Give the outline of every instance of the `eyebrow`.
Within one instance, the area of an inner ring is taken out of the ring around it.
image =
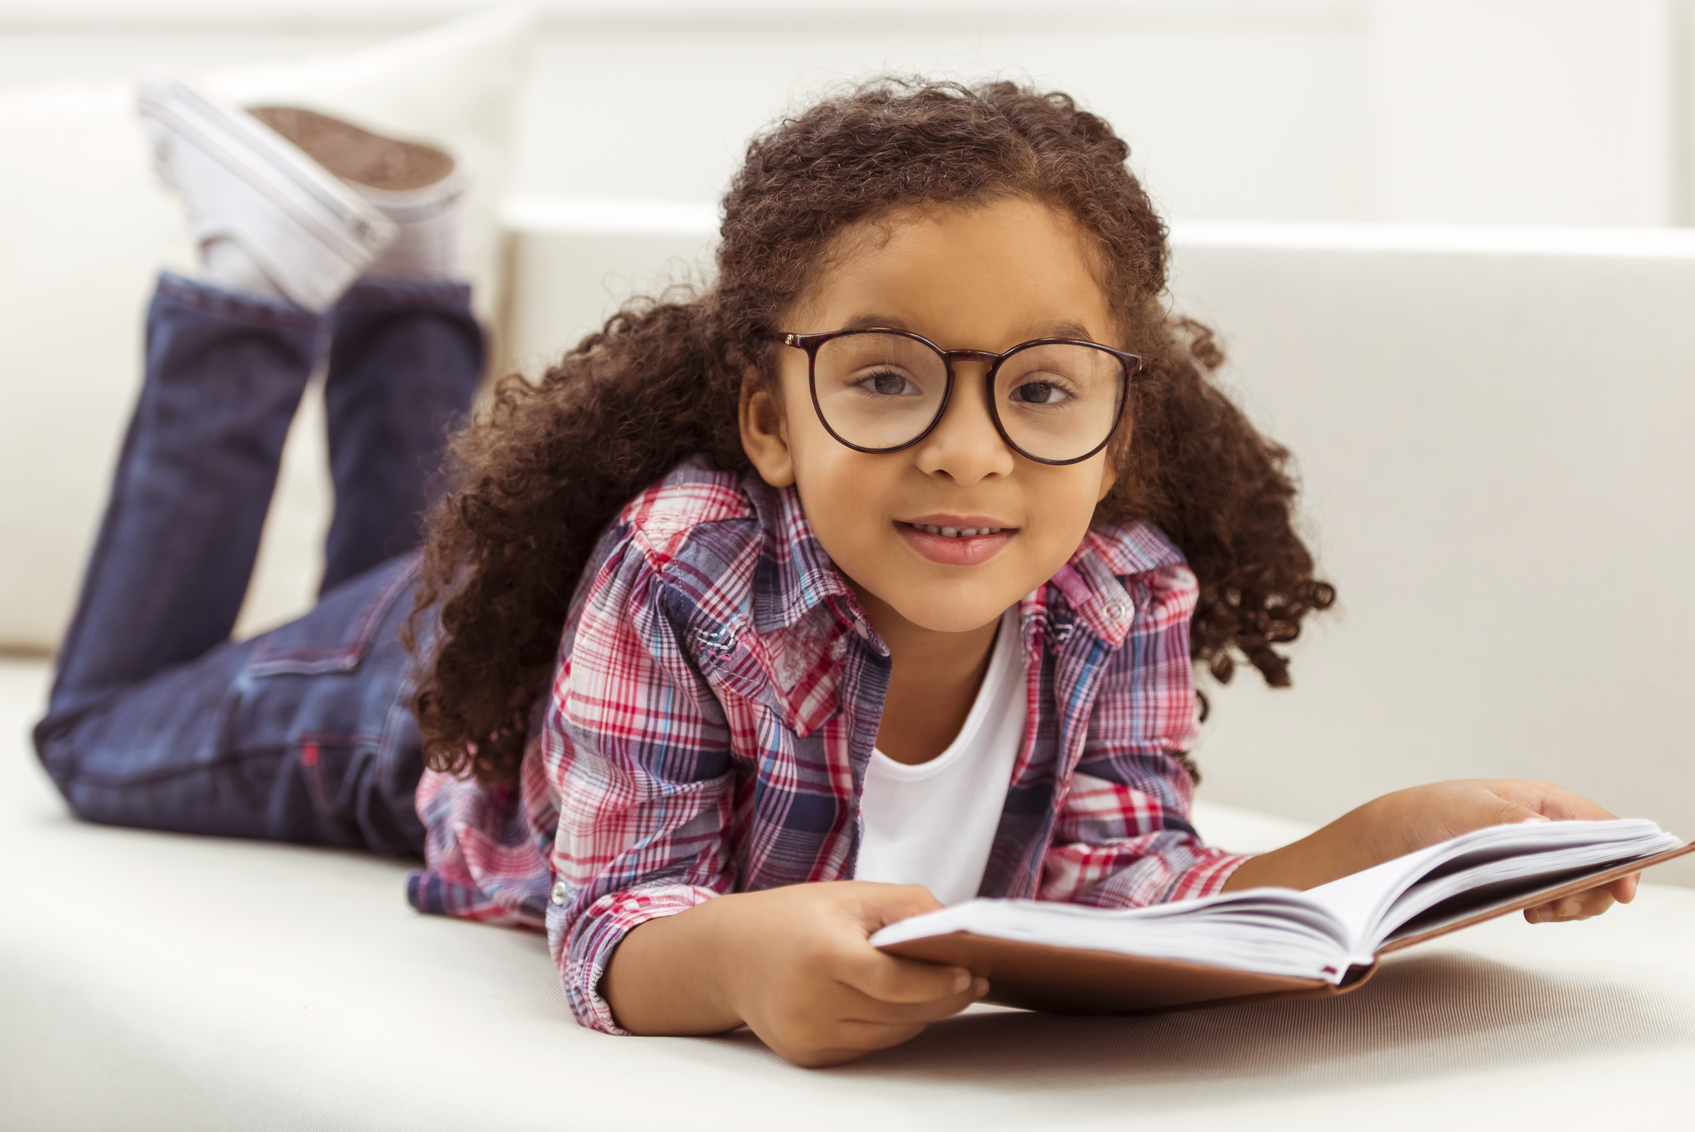
[[[1041,325],[1037,329],[1034,338],[1071,338],[1092,341],[1098,341],[1087,328],[1077,322],[1066,320]]]
[[[1049,338],[1061,338],[1098,341],[1085,326],[1070,319],[1036,324],[1020,342]],[[890,329],[913,332],[911,327],[905,320],[889,315],[871,313],[854,317],[837,329],[843,330]]]
[[[858,316],[850,320],[839,328],[843,330],[859,330],[884,328],[910,331],[911,327],[903,320],[896,317],[872,313]]]

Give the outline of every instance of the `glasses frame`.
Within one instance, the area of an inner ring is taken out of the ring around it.
[[[832,438],[852,450],[869,454],[889,454],[907,449],[926,439],[940,423],[949,406],[955,383],[954,360],[988,363],[983,383],[990,416],[999,436],[1013,452],[1033,462],[1057,467],[1079,463],[1097,454],[1109,444],[1121,422],[1128,399],[1131,377],[1142,368],[1141,356],[1085,339],[1043,338],[1022,342],[1001,353],[971,349],[947,350],[917,333],[889,328],[869,327],[808,334],[770,332],[767,336],[778,343],[807,352],[809,389],[816,416]],[[945,365],[946,381],[940,404],[932,421],[918,436],[900,445],[875,449],[854,444],[836,432],[823,413],[816,387],[816,362],[818,349],[833,339],[864,334],[896,335],[919,342],[941,357]],[[1120,396],[1113,421],[1104,439],[1083,455],[1063,460],[1046,459],[1028,453],[1012,440],[999,414],[994,393],[995,378],[1004,361],[1025,350],[1047,345],[1075,345],[1097,349],[1118,359],[1122,366]]]

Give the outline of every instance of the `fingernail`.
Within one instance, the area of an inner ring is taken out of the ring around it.
[[[983,997],[988,991],[990,987],[989,979],[978,977],[972,981],[972,988],[973,996],[977,998]]]
[[[956,977],[953,983],[952,992],[957,993],[961,992],[973,985],[973,978],[969,972],[961,972]]]
[[[1553,820],[1543,815],[1533,815],[1522,820],[1521,824],[1547,823]]]

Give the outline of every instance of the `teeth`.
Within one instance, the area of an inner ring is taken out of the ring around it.
[[[926,524],[911,524],[918,529],[927,533],[949,538],[974,537],[996,534],[1001,532],[1005,528],[963,528],[943,527]]]

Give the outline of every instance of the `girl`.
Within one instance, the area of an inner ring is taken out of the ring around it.
[[[797,1064],[834,1064],[905,1040],[987,992],[972,972],[887,957],[866,942],[883,924],[979,893],[1125,907],[1265,884],[1309,887],[1484,824],[1610,815],[1557,787],[1522,781],[1449,782],[1386,795],[1285,849],[1252,858],[1203,845],[1187,820],[1197,719],[1192,662],[1227,680],[1243,658],[1276,687],[1290,682],[1280,645],[1334,599],[1294,530],[1286,452],[1258,434],[1209,379],[1223,357],[1205,328],[1166,313],[1164,230],[1109,127],[1062,96],[1019,88],[884,81],[824,102],[756,139],[726,198],[716,285],[697,297],[626,310],[532,385],[510,377],[455,446],[454,489],[431,509],[424,552],[379,565],[365,529],[411,512],[429,423],[465,405],[479,354],[462,295],[441,279],[356,282],[327,316],[286,301],[165,277],[150,317],[149,371],[38,749],[78,815],[98,821],[424,852],[408,896],[419,910],[545,929],[577,1020],[607,1032],[701,1035],[744,1025]],[[337,508],[324,601],[302,621],[248,642],[228,643],[285,425],[318,335],[327,335]],[[1581,918],[1634,895],[1633,879],[1528,914],[1532,920]],[[249,248],[260,286],[291,275]],[[416,669],[397,643],[408,609]],[[240,112],[224,107],[221,129],[245,136]]]

